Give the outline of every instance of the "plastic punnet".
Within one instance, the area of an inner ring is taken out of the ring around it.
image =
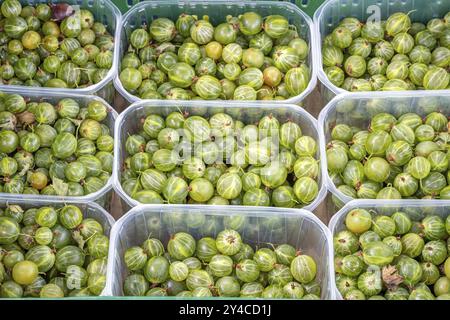
[[[365,22],[370,18],[376,18],[378,14],[382,20],[386,20],[392,13],[399,12],[409,13],[410,17],[412,21],[427,22],[432,19],[438,17],[442,18],[446,13],[450,11],[450,2],[446,1],[432,1],[431,3],[426,1],[402,0],[327,0],[317,10],[314,15],[315,48],[313,53],[316,72],[319,80],[319,87],[325,101],[328,102],[335,96],[348,91],[336,86],[329,81],[324,71],[322,60],[322,44],[324,37],[330,33],[344,17],[357,17],[360,21]],[[431,91],[419,90],[417,92],[422,95]],[[433,93],[445,92],[447,90],[439,90]]]
[[[50,2],[54,4],[62,2],[73,5],[77,5],[82,9],[87,9],[92,12],[96,20],[104,24],[114,38],[113,64],[105,78],[100,82],[86,88],[76,89],[69,89],[38,87],[40,88],[33,87],[2,85],[0,83],[0,91],[7,89],[15,89],[24,90],[33,93],[45,93],[45,95],[50,95],[53,93],[63,93],[63,92],[87,95],[96,95],[101,97],[110,102],[112,102],[114,98],[114,87],[112,82],[117,72],[119,57],[119,32],[122,21],[122,14],[112,1],[108,0],[53,0]],[[46,0],[25,0],[20,2],[24,5],[37,5],[40,3],[50,3]]]
[[[450,213],[450,200],[442,201],[402,200],[384,200],[382,204],[376,201],[370,200],[355,200],[348,203],[339,211],[333,216],[328,225],[333,238],[336,233],[345,230],[345,220],[347,213],[356,208],[362,208],[367,210],[376,215],[383,215],[390,216],[397,211],[401,211],[405,213],[414,221],[419,221],[429,215],[439,215],[445,219]],[[332,279],[336,297],[337,299],[342,300],[343,298],[336,286],[335,275],[333,274]],[[334,273],[334,261],[332,268]],[[333,261],[334,259],[334,248],[333,250]]]
[[[229,114],[234,118],[238,120],[244,120],[247,122],[255,122],[266,115],[273,114],[281,123],[288,119],[298,124],[302,129],[303,135],[308,135],[319,142],[319,135],[316,121],[309,113],[295,105],[283,104],[252,103],[234,102],[227,102],[225,107],[222,102],[215,101],[176,101],[154,100],[143,100],[133,104],[118,116],[116,123],[115,130],[115,136],[116,142],[114,151],[116,159],[113,170],[114,180],[114,188],[119,195],[129,207],[132,207],[141,204],[125,193],[121,184],[121,171],[126,157],[125,144],[129,133],[137,133],[141,125],[140,120],[150,114],[168,115],[172,112],[186,112],[191,115],[201,115],[206,116],[221,112]],[[303,209],[312,211],[318,206],[326,195],[326,189],[321,175],[319,175],[318,183],[319,185],[319,193],[315,200]],[[317,151],[316,158],[319,159],[319,151]]]
[[[106,105],[108,110],[107,118],[103,122],[109,127],[111,136],[114,137],[114,127],[115,121],[118,115],[116,111],[104,100],[98,96],[84,95],[73,93],[56,91],[58,92],[49,93],[41,90],[28,92],[26,88],[17,89],[8,87],[6,88],[0,88],[0,92],[8,94],[18,94],[33,101],[45,101],[51,103],[55,103],[64,98],[71,98],[80,103],[87,105],[90,101],[95,100],[99,101]],[[106,208],[109,208],[112,191],[112,187],[113,177],[111,176],[107,183],[98,191],[91,194],[78,197],[68,196],[52,196],[42,195],[18,194],[0,193],[0,197],[9,197],[11,196],[24,199],[31,202],[39,200],[56,201],[66,201],[83,202],[94,201]]]
[[[402,92],[390,92],[388,96],[383,92],[349,93],[342,94],[331,100],[321,112],[318,119],[318,123],[320,139],[320,148],[322,163],[322,177],[324,177],[327,188],[334,196],[335,199],[342,205],[354,199],[340,192],[332,181],[328,172],[326,152],[327,143],[331,141],[331,131],[336,124],[345,124],[362,128],[367,128],[372,117],[378,113],[386,112],[392,114],[397,118],[403,114],[410,112],[416,113],[422,116],[438,110],[448,117],[450,114],[450,91],[439,92],[431,91],[424,92],[410,91]]]
[[[32,202],[22,197],[16,197],[15,195],[7,196],[0,195],[0,208],[3,208],[8,205],[19,205],[24,209],[47,206],[61,207],[65,205],[75,205],[81,209],[84,218],[92,218],[98,221],[102,226],[106,235],[111,236],[112,228],[115,223],[114,218],[103,208],[99,204],[87,201],[80,200],[76,201],[57,200],[37,199],[33,200]],[[108,294],[107,286],[106,285],[100,296],[107,296]],[[84,299],[99,299],[99,297],[85,297]],[[25,298],[28,300],[39,300],[39,298]],[[67,297],[66,299],[81,299],[79,298],[75,298]]]
[[[316,73],[313,61],[313,49],[315,40],[313,36],[313,27],[311,19],[295,5],[291,3],[274,1],[225,1],[221,0],[211,1],[201,1],[197,0],[182,2],[170,0],[164,1],[146,1],[135,5],[124,15],[120,32],[119,60],[123,56],[128,47],[128,39],[134,29],[145,23],[149,24],[153,20],[159,17],[164,17],[176,20],[181,13],[193,14],[199,16],[208,15],[211,23],[216,25],[224,21],[225,17],[228,15],[236,16],[247,11],[254,11],[263,16],[279,14],[288,18],[290,24],[295,25],[300,35],[309,45],[309,51],[307,63],[310,69],[310,81],[306,89],[300,95],[278,102],[285,103],[291,103],[298,104],[308,95],[312,92],[316,85]],[[123,86],[119,78],[120,72],[117,72],[114,83],[117,90],[128,102],[133,103],[142,99],[129,93]],[[117,67],[120,71],[120,60]]]
[[[198,240],[200,237],[207,236],[215,237],[217,233],[223,230],[223,218],[231,216],[237,216],[245,214],[246,221],[239,231],[244,241],[252,246],[265,247],[280,244],[287,243],[299,249],[305,254],[311,255],[316,261],[318,268],[316,279],[321,285],[321,299],[335,299],[334,291],[330,285],[330,277],[333,276],[331,254],[332,244],[330,240],[331,233],[320,220],[309,211],[288,209],[247,207],[202,206],[170,205],[165,206],[145,205],[134,208],[117,221],[112,231],[110,243],[110,250],[108,258],[107,285],[108,294],[115,296],[123,296],[122,286],[127,273],[123,260],[123,255],[126,249],[132,246],[137,246],[150,237],[159,238],[166,246],[170,235],[180,231],[189,232]],[[185,216],[194,215],[203,216],[207,222],[215,218],[218,225],[217,231],[203,233],[197,229],[191,229],[184,225],[175,225],[163,218],[172,213],[176,213]],[[276,230],[272,223],[276,219],[280,225]],[[255,228],[260,228],[260,232],[254,232]],[[143,297],[143,299],[152,299],[152,297]]]

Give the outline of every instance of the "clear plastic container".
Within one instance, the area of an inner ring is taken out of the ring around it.
[[[113,228],[111,236],[107,277],[107,287],[108,293],[114,296],[123,296],[122,286],[127,273],[123,260],[123,256],[126,249],[132,246],[138,246],[150,237],[159,238],[166,247],[170,235],[182,231],[191,233],[197,240],[206,236],[216,237],[217,233],[224,229],[223,222],[230,217],[245,215],[246,220],[242,227],[237,230],[241,235],[244,242],[249,244],[253,247],[272,247],[272,245],[287,243],[299,249],[302,253],[310,255],[315,259],[318,269],[316,279],[321,285],[321,299],[334,299],[334,291],[331,285],[330,278],[333,274],[330,268],[332,264],[331,256],[332,245],[330,232],[322,222],[310,212],[305,210],[247,207],[201,206],[169,205],[165,206],[145,205],[134,208],[118,221]],[[188,228],[185,217],[205,219],[206,223],[217,223],[215,228],[207,230]],[[175,223],[172,215],[178,215],[181,224]]]
[[[442,92],[428,91],[425,96],[421,93],[412,91],[402,92],[390,92],[388,97],[385,92],[355,93],[350,93],[342,94],[334,98],[321,112],[318,119],[318,124],[320,135],[320,148],[322,163],[322,172],[327,188],[335,197],[335,199],[343,204],[353,199],[339,191],[332,181],[328,173],[328,168],[326,159],[326,145],[331,139],[331,130],[337,124],[345,124],[362,128],[367,128],[371,118],[378,113],[385,112],[393,114],[397,118],[404,113],[413,112],[423,116],[433,111],[438,110],[450,118],[450,91]]]
[[[371,200],[355,200],[348,203],[330,219],[329,228],[333,237],[337,233],[345,229],[345,220],[347,213],[356,208],[362,208],[370,211],[376,215],[385,215],[389,216],[398,211],[404,212],[414,221],[421,221],[425,216],[432,215],[438,215],[445,218],[450,214],[450,201],[432,201],[410,200],[387,200],[380,204],[380,202]],[[342,300],[343,298],[336,286],[334,271],[334,261],[333,264],[333,285],[335,290],[336,298]],[[334,248],[333,250],[333,262],[334,260]]]
[[[109,32],[115,38],[115,42],[113,64],[106,77],[100,82],[86,88],[74,89],[51,88],[41,87],[37,88],[35,87],[13,86],[0,84],[0,91],[11,88],[16,89],[25,90],[29,92],[38,94],[43,93],[47,95],[50,95],[54,93],[65,92],[86,95],[96,95],[101,97],[109,102],[113,101],[115,90],[112,82],[117,72],[119,58],[118,54],[119,50],[119,32],[122,21],[122,15],[119,9],[109,0],[52,0],[51,3],[67,3],[73,5],[78,5],[82,9],[88,9],[93,13],[95,20],[104,24]],[[20,2],[24,5],[36,5],[40,3],[49,3],[49,0],[25,0]]]
[[[102,102],[108,107],[108,114],[104,122],[110,129],[110,133],[114,138],[114,127],[115,121],[118,116],[117,112],[104,100],[97,96],[83,95],[74,93],[62,92],[58,91],[51,93],[39,91],[28,91],[25,88],[17,89],[7,87],[0,89],[0,92],[11,94],[19,94],[33,101],[45,101],[54,104],[64,98],[71,98],[83,105],[87,105],[90,101],[95,100]],[[91,194],[79,197],[67,196],[54,196],[42,195],[18,194],[0,193],[0,196],[8,197],[12,196],[29,201],[45,200],[50,201],[67,201],[80,202],[95,201],[105,208],[109,208],[112,191],[113,177],[111,176],[107,183],[103,188],[96,192]]]
[[[80,208],[83,214],[84,218],[92,218],[98,221],[103,226],[105,233],[105,235],[110,236],[115,221],[111,215],[103,208],[99,204],[86,201],[57,200],[39,199],[35,199],[31,201],[22,197],[17,197],[16,195],[6,196],[0,195],[0,208],[4,208],[8,205],[20,205],[24,209],[46,206],[51,206],[60,207],[71,204]],[[100,296],[108,295],[107,286],[106,285]],[[30,298],[23,298],[22,300],[39,300],[37,297],[36,299]],[[66,298],[70,300],[75,298]]]
[[[121,176],[122,170],[126,157],[125,144],[129,133],[136,133],[142,129],[142,124],[139,119],[145,119],[146,115],[153,114],[167,115],[173,112],[186,112],[191,115],[199,115],[210,116],[216,113],[224,112],[230,115],[235,119],[245,121],[244,123],[249,123],[256,122],[262,117],[266,115],[272,114],[282,123],[288,119],[298,124],[301,128],[304,135],[309,135],[318,142],[319,136],[316,120],[307,112],[303,109],[295,105],[283,104],[272,105],[265,103],[259,103],[227,102],[225,107],[222,102],[214,101],[178,101],[156,100],[145,100],[135,103],[119,115],[116,122],[115,131],[116,142],[115,147],[115,155],[116,159],[113,171],[114,179],[113,187],[129,208],[141,204],[126,194],[121,185]],[[321,202],[326,194],[326,189],[321,174],[318,179],[319,191],[317,198],[310,204],[302,209],[313,211]],[[319,159],[319,150],[315,158]]]
[[[199,18],[204,15],[208,15],[212,24],[216,25],[224,21],[227,15],[231,15],[236,16],[247,11],[254,11],[263,16],[279,14],[289,18],[289,23],[295,25],[300,35],[310,45],[307,64],[311,69],[309,86],[299,95],[280,102],[298,104],[308,95],[312,92],[317,83],[316,72],[313,62],[313,51],[314,43],[312,19],[302,11],[295,5],[287,2],[269,1],[217,1],[194,0],[181,2],[170,0],[165,1],[145,1],[135,5],[124,15],[120,35],[119,60],[128,48],[128,39],[132,31],[144,23],[150,24],[151,21],[159,17],[165,17],[176,20],[181,13],[196,14]],[[123,87],[119,78],[119,71],[115,78],[114,83],[117,90],[123,97],[131,103],[141,100],[140,98],[131,94]],[[120,60],[117,68],[120,70]]]
[[[428,1],[406,0],[328,0],[319,7],[314,15],[315,43],[314,54],[314,58],[315,67],[320,84],[319,86],[323,97],[326,102],[330,101],[335,96],[348,91],[336,86],[329,81],[324,71],[322,60],[322,43],[325,36],[331,33],[343,18],[348,17],[355,17],[364,22],[375,13],[379,12],[382,20],[387,18],[395,12],[401,12],[408,13],[412,21],[427,22],[434,18],[442,18],[446,13],[450,11],[450,2],[447,0]],[[417,90],[418,94],[427,94],[431,91]],[[447,90],[440,90],[436,93],[444,92]]]

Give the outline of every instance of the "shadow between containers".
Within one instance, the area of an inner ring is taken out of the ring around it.
[[[310,80],[308,86],[301,94],[286,100],[275,101],[275,103],[285,103],[298,104],[313,91],[317,83],[316,67],[314,49],[317,45],[315,35],[312,19],[298,7],[290,2],[276,1],[235,1],[211,0],[207,1],[203,0],[193,0],[186,2],[182,2],[171,0],[159,1],[144,1],[135,5],[123,16],[122,23],[122,27],[118,31],[118,38],[120,42],[118,54],[117,72],[114,79],[114,85],[119,94],[126,99],[129,103],[132,103],[143,100],[129,93],[123,86],[119,77],[120,61],[128,45],[127,33],[130,33],[132,29],[136,28],[140,22],[149,21],[159,17],[169,17],[173,20],[177,18],[179,14],[184,12],[200,16],[204,14],[210,15],[211,20],[215,20],[211,15],[219,14],[221,18],[216,20],[223,21],[224,17],[228,14],[238,14],[247,11],[254,11],[259,13],[278,14],[284,15],[289,18],[291,24],[293,19],[297,26],[305,26],[307,31],[299,34],[309,43],[308,66],[310,69]]]
[[[296,122],[302,127],[302,132],[307,134],[314,138],[319,146],[320,134],[317,125],[316,119],[301,107],[295,105],[283,104],[271,104],[255,102],[242,102],[232,101],[224,103],[217,101],[185,101],[163,100],[142,100],[139,102],[134,103],[119,115],[116,121],[115,130],[115,148],[114,153],[115,159],[113,171],[113,188],[127,206],[130,208],[142,204],[128,196],[122,187],[121,180],[121,170],[125,156],[124,147],[130,124],[130,120],[133,122],[131,126],[138,123],[138,119],[153,112],[168,115],[171,111],[190,110],[195,110],[195,108],[202,108],[212,113],[224,112],[239,120],[239,116],[243,117],[241,110],[254,110],[258,112],[270,114],[275,114],[279,117],[297,116],[301,123]],[[315,200],[311,203],[301,209],[313,211],[323,200],[326,196],[327,192],[322,168],[323,164],[319,150],[317,150],[316,157],[320,162],[319,171],[319,191]]]
[[[197,214],[206,216],[205,219],[212,219],[245,214],[246,217],[258,219],[259,224],[262,220],[277,217],[285,220],[284,241],[299,242],[304,237],[309,239],[314,238],[314,243],[305,244],[305,254],[312,254],[318,265],[318,276],[322,276],[318,280],[321,285],[322,299],[332,300],[336,299],[332,279],[334,274],[332,255],[332,238],[329,229],[311,212],[301,209],[286,209],[265,207],[223,206],[179,205],[141,205],[133,208],[116,222],[111,232],[108,260],[107,283],[105,290],[107,296],[123,296],[122,286],[126,268],[123,264],[123,252],[131,245],[136,245],[149,237],[148,220],[149,216],[158,216],[163,219],[164,215],[175,212],[188,216]],[[162,223],[155,231],[160,235],[172,234],[173,226]],[[246,239],[244,230],[243,236],[244,240],[248,240],[252,243],[264,243],[265,236],[258,233],[257,239],[252,238]],[[156,298],[146,297],[132,297],[139,299],[181,299],[174,297],[160,297]],[[298,223],[299,231],[295,232],[296,224],[286,222],[291,219]],[[198,232],[191,229],[186,232]],[[294,228],[289,233],[287,228]],[[206,236],[210,234],[202,234]]]

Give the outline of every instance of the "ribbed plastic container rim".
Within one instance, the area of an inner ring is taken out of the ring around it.
[[[114,152],[113,183],[113,187],[116,192],[131,208],[141,204],[126,194],[122,187],[119,175],[120,165],[120,141],[119,137],[123,134],[121,131],[123,120],[127,114],[133,112],[134,108],[147,105],[152,105],[152,108],[176,107],[191,106],[196,106],[200,107],[206,104],[210,108],[219,107],[223,106],[223,103],[219,101],[198,101],[164,100],[142,100],[132,104],[116,118],[114,140],[115,138]],[[324,159],[321,152],[319,152],[320,167],[321,173],[321,181],[318,194],[315,200],[310,204],[301,209],[313,211],[320,205],[327,194],[326,182],[326,176],[323,176],[323,161],[320,159]],[[311,123],[318,134],[319,140],[320,142],[320,131],[317,125],[317,120],[305,110],[296,105],[282,104],[277,104],[275,108],[287,108],[299,113]],[[244,108],[249,107],[257,108],[262,103],[256,102],[229,101],[226,105],[228,107]],[[267,103],[263,105],[267,108]]]
[[[404,98],[423,98],[429,96],[437,96],[444,97],[442,96],[450,97],[450,91],[427,91],[425,95],[418,91],[404,91],[390,92],[388,97],[385,92],[361,92],[353,93],[347,92],[334,97],[325,107],[320,113],[318,118],[319,138],[320,155],[321,159],[322,179],[325,179],[326,188],[343,203],[346,203],[356,199],[347,196],[337,189],[329,175],[326,152],[326,147],[327,143],[325,135],[325,121],[328,114],[339,102],[348,99],[352,100],[365,99],[388,99],[389,97]]]
[[[88,201],[57,200],[47,199],[40,198],[33,200],[32,205],[36,207],[50,205],[85,205],[94,209],[102,214],[106,219],[111,229],[110,231],[109,238],[111,238],[113,228],[116,222],[114,218],[102,207],[98,204],[94,202]],[[24,204],[31,205],[31,202],[29,199],[24,199],[23,197],[19,197],[15,195],[9,196],[0,195],[0,203],[5,204],[17,204],[19,205]],[[0,298],[0,300],[55,300],[53,299],[29,298],[6,299]],[[81,297],[66,297],[57,299],[74,300],[79,300]],[[107,286],[106,285],[102,292],[100,296],[108,296]],[[99,297],[89,297],[95,299]],[[80,299],[84,299],[84,297]]]
[[[322,4],[324,0],[278,0],[281,1],[286,1],[295,4],[301,8],[304,12],[308,13],[308,15],[312,17],[315,11],[315,8]],[[136,3],[142,1],[126,0],[114,0],[114,2],[119,8],[123,13],[125,13]],[[245,1],[253,1],[251,0],[242,0]]]
[[[90,202],[96,200],[107,194],[113,187],[113,175],[112,173],[107,183],[101,189],[94,193],[87,195],[78,197],[72,196],[59,196],[24,194],[12,194],[0,192],[0,197],[15,196],[13,197],[22,198],[28,201],[38,201],[42,200],[47,201]],[[15,88],[8,87],[1,89],[0,87],[0,92],[12,94],[37,95],[42,95],[44,99],[46,95],[49,97],[70,98],[90,99],[100,101],[107,106],[108,110],[112,115],[114,124],[117,120],[118,114],[113,107],[110,106],[105,100],[100,97],[92,95],[87,95],[73,92],[64,92],[60,91],[48,93],[40,90],[32,91],[24,93],[27,89],[23,87]],[[114,133],[114,128],[110,127],[111,133]],[[113,163],[117,162],[115,153]],[[114,144],[116,144],[116,139],[114,136]]]
[[[11,85],[6,85],[0,84],[0,91],[9,89],[18,90],[24,90],[29,91],[30,94],[41,93],[51,95],[57,93],[92,95],[95,94],[102,89],[109,83],[113,81],[117,73],[119,61],[119,47],[120,27],[116,27],[114,34],[114,41],[113,62],[112,66],[107,74],[103,80],[97,83],[86,88],[75,89],[67,88],[34,87]],[[122,13],[112,1],[108,0],[101,0],[109,5],[113,9],[114,13],[114,17],[116,21],[116,26],[122,26]],[[52,1],[56,3],[63,2],[65,1],[59,0]]]
[[[341,217],[346,214],[353,209],[359,208],[376,207],[383,207],[383,205],[395,206],[402,207],[428,207],[433,206],[446,207],[450,208],[450,200],[435,201],[435,200],[424,201],[422,200],[383,200],[380,204],[380,200],[369,200],[353,200],[347,203],[344,207],[334,214],[329,223],[328,228],[330,231],[333,240],[335,234],[338,223]],[[332,255],[333,259],[333,263],[332,267],[333,269],[332,284],[335,290],[335,295],[338,300],[343,300],[343,298],[336,286],[334,266],[334,249],[333,247]]]
[[[327,241],[326,251],[328,249],[328,266],[325,266],[326,269],[330,278],[329,292],[330,300],[335,300],[335,290],[330,286],[334,284],[334,270],[333,265],[334,265],[332,238],[330,230],[327,227],[321,220],[310,211],[302,209],[291,209],[264,207],[231,206],[221,206],[187,205],[140,205],[133,208],[118,220],[117,220],[112,229],[110,235],[110,243],[113,244],[109,249],[107,271],[107,283],[105,289],[106,295],[112,295],[112,282],[115,248],[114,249],[115,240],[118,236],[122,228],[123,224],[134,217],[134,215],[146,210],[157,210],[164,206],[169,206],[175,210],[188,208],[192,210],[197,210],[208,211],[208,209],[213,209],[222,212],[224,216],[229,212],[237,213],[236,212],[245,214],[249,216],[261,216],[265,214],[274,214],[298,216],[311,221],[316,224],[320,231],[325,234]]]
[[[273,100],[269,101],[259,100],[263,103],[281,103],[298,104],[313,91],[317,83],[317,76],[315,58],[314,50],[317,40],[315,36],[314,28],[312,19],[298,7],[296,5],[289,2],[267,1],[245,1],[241,2],[237,1],[215,1],[195,0],[185,1],[187,2],[170,0],[162,1],[144,1],[133,6],[123,17],[121,24],[133,18],[134,12],[140,12],[143,7],[152,6],[159,3],[164,4],[170,3],[191,4],[215,5],[226,4],[227,6],[236,5],[240,5],[240,6],[248,4],[254,6],[260,4],[278,6],[286,6],[293,10],[305,20],[309,28],[309,32],[311,40],[309,44],[310,48],[309,54],[312,55],[311,59],[312,63],[309,66],[311,72],[308,86],[302,93],[294,97],[284,100]],[[123,86],[119,77],[120,73],[118,70],[114,78],[114,85],[116,89],[129,103],[132,103],[143,100],[129,93]],[[121,39],[124,28],[119,28],[118,34],[119,38],[117,39]],[[117,56],[117,70],[119,67],[118,60],[122,58]],[[227,100],[226,103],[227,103],[234,100]]]
[[[316,11],[313,17],[313,26],[315,35],[314,38],[315,39],[314,56],[315,68],[318,80],[328,89],[336,95],[346,93],[355,94],[352,92],[348,91],[336,86],[329,80],[324,71],[322,60],[322,43],[320,29],[320,22],[323,18],[323,10],[329,6],[337,0],[328,0],[323,3]],[[425,96],[431,93],[434,94],[439,94],[449,92],[449,89],[443,90],[408,90],[402,92],[415,93],[420,95]],[[389,95],[393,92],[391,91],[368,91],[367,93],[382,92]]]

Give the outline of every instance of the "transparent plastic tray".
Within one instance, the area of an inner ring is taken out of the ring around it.
[[[450,11],[450,1],[446,0],[437,0],[431,1],[419,0],[328,0],[319,7],[314,15],[314,25],[315,39],[314,58],[315,67],[319,81],[322,94],[326,102],[330,101],[334,96],[348,91],[338,87],[331,83],[324,72],[322,61],[322,44],[324,37],[330,33],[344,17],[355,17],[364,22],[375,12],[367,9],[371,6],[377,6],[381,15],[381,19],[385,19],[395,12],[399,12],[410,13],[411,20],[425,22],[437,17],[442,18],[446,13]],[[431,91],[418,90],[417,92],[422,95],[429,93]],[[438,93],[447,91],[445,90],[439,90]]]
[[[94,218],[102,225],[107,236],[111,235],[112,228],[115,222],[114,218],[103,208],[96,203],[84,201],[76,201],[37,199],[31,201],[22,197],[6,196],[0,195],[0,208],[3,208],[7,205],[20,205],[23,209],[27,209],[35,207],[50,206],[61,207],[70,204],[75,205],[81,209],[85,218]],[[107,295],[107,286],[104,287],[106,288],[102,291],[101,296]],[[41,300],[39,299],[27,298],[19,299],[20,300]],[[76,299],[74,298],[64,298],[67,299]]]
[[[114,296],[123,296],[122,286],[127,273],[123,260],[123,255],[126,249],[132,246],[138,246],[150,237],[159,238],[166,247],[170,235],[182,231],[191,233],[197,240],[201,237],[208,236],[215,237],[217,233],[223,230],[223,218],[232,216],[243,215],[248,219],[239,231],[245,243],[255,246],[271,247],[273,245],[288,243],[299,249],[305,254],[311,255],[315,259],[318,269],[316,278],[320,283],[322,291],[322,299],[335,299],[330,279],[333,275],[331,255],[332,245],[330,232],[326,227],[314,214],[305,210],[248,207],[200,206],[170,205],[164,206],[152,205],[136,206],[119,220],[112,229],[108,261],[107,286],[108,293]],[[204,216],[207,223],[214,219],[218,224],[216,229],[210,233],[190,228],[185,223],[185,219],[180,219],[184,223],[176,226],[170,218],[169,214]]]
[[[96,95],[101,97],[110,102],[112,102],[114,95],[114,91],[113,80],[117,72],[119,58],[118,54],[119,50],[119,32],[122,21],[122,15],[119,9],[109,0],[53,0],[50,2],[54,4],[62,2],[80,6],[81,9],[88,9],[93,13],[95,20],[104,23],[110,33],[115,39],[115,43],[113,55],[113,65],[105,78],[100,82],[85,88],[76,89],[64,88],[56,88],[16,86],[4,85],[0,84],[0,91],[10,88],[15,89],[25,90],[31,93],[43,93],[50,95],[54,93],[63,92],[73,93],[87,95]],[[36,5],[40,3],[49,3],[49,0],[25,0],[20,2],[24,5]]]
[[[106,105],[108,109],[108,115],[104,122],[110,129],[110,133],[114,138],[114,127],[115,121],[118,116],[117,112],[104,100],[98,96],[84,95],[73,93],[57,91],[51,93],[40,91],[29,91],[25,88],[15,89],[7,87],[5,88],[0,88],[0,92],[12,94],[19,94],[34,101],[45,101],[51,103],[55,103],[64,98],[71,98],[84,105],[93,100],[100,101]],[[12,196],[33,202],[37,200],[60,201],[72,201],[77,202],[96,201],[105,208],[109,208],[113,179],[112,174],[105,187],[94,193],[80,197],[66,196],[32,195],[28,194],[18,194],[0,193],[0,196],[7,197]]]
[[[326,145],[331,139],[331,130],[337,124],[343,123],[352,126],[363,127],[367,127],[371,118],[375,115],[382,112],[387,112],[392,114],[397,117],[405,113],[410,112],[418,113],[422,116],[435,110],[438,110],[450,118],[450,91],[441,92],[429,91],[425,96],[419,92],[411,91],[404,91],[402,92],[390,92],[388,97],[385,92],[351,93],[341,94],[333,99],[321,112],[318,119],[318,123],[320,138],[320,148],[322,163],[322,173],[328,190],[343,204],[352,200],[352,198],[345,195],[336,188],[329,175],[326,158]],[[425,107],[429,110],[425,113]]]
[[[122,27],[120,33],[119,60],[128,48],[128,39],[132,31],[136,28],[145,23],[149,24],[153,20],[159,17],[165,17],[176,20],[181,13],[195,14],[200,17],[207,14],[214,25],[222,23],[227,15],[231,15],[235,16],[243,13],[247,11],[255,11],[263,16],[279,14],[288,18],[290,23],[296,26],[300,35],[309,45],[309,53],[307,63],[311,71],[311,78],[308,87],[300,95],[279,102],[284,103],[291,103],[298,104],[308,95],[312,92],[317,83],[316,72],[313,61],[313,49],[315,40],[313,36],[313,27],[311,18],[292,3],[273,1],[226,1],[220,0],[208,1],[202,0],[180,1],[167,0],[165,1],[145,1],[135,5],[123,16]],[[114,84],[118,92],[127,100],[131,103],[141,100],[140,98],[131,94],[123,87],[119,78],[119,71],[114,80]],[[120,60],[117,68],[120,70]]]
[[[413,221],[419,221],[429,215],[438,215],[445,218],[450,214],[450,201],[432,201],[410,200],[386,200],[381,203],[379,201],[367,200],[355,200],[348,203],[332,217],[329,224],[329,228],[333,237],[337,233],[345,229],[345,220],[347,213],[356,208],[363,208],[367,210],[372,210],[378,215],[385,215],[389,216],[398,211],[406,212]],[[334,271],[334,261],[333,264],[333,284],[336,296],[336,298],[342,300],[343,298],[336,286]],[[334,260],[334,248],[333,250],[333,262]]]
[[[124,201],[129,208],[141,204],[126,194],[121,185],[121,173],[126,157],[125,144],[129,133],[135,133],[141,130],[142,125],[140,120],[151,114],[167,115],[174,111],[179,112],[187,112],[191,115],[199,115],[210,116],[216,113],[224,112],[230,115],[235,119],[244,121],[247,123],[255,122],[265,115],[273,114],[281,123],[288,119],[298,124],[302,129],[303,134],[310,136],[319,142],[319,135],[316,120],[307,112],[303,109],[295,105],[283,104],[252,103],[234,102],[227,102],[226,105],[218,101],[189,101],[143,100],[133,104],[118,116],[116,123],[115,130],[115,165],[113,169],[114,180],[113,185],[116,192]],[[317,198],[310,204],[302,209],[313,211],[321,202],[326,195],[326,191],[324,180],[320,173],[318,181],[319,191]],[[319,151],[317,151],[316,159],[319,159]]]

